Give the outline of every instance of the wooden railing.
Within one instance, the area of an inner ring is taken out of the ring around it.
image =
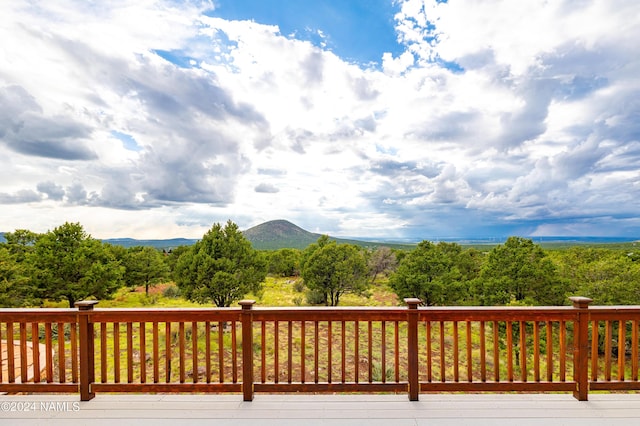
[[[242,392],[244,400],[252,400],[255,392],[406,392],[412,401],[424,392],[572,392],[578,400],[587,400],[589,391],[638,390],[640,307],[589,307],[589,299],[572,297],[572,307],[419,307],[419,299],[406,299],[407,307],[381,308],[253,308],[254,301],[241,301],[241,308],[207,309],[94,309],[95,302],[79,302],[76,309],[0,309],[0,337],[4,353],[0,361],[0,392],[79,392],[82,400],[92,399],[96,392]]]

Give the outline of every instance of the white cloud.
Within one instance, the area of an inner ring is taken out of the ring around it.
[[[12,228],[48,228],[77,219],[98,236],[197,237],[215,221],[231,219],[246,227],[271,219],[286,218],[310,230],[351,236],[475,234],[485,232],[596,232],[604,220],[612,220],[611,232],[639,232],[638,223],[627,219],[640,210],[637,176],[640,153],[639,6],[633,1],[464,1],[402,0],[396,29],[407,50],[399,55],[383,54],[381,69],[359,67],[322,48],[280,33],[279,27],[250,21],[229,21],[201,14],[212,6],[207,3],[155,1],[90,3],[69,0],[43,3],[2,2],[0,12],[7,24],[0,29],[0,38],[11,41],[0,46],[0,152],[13,160],[0,171],[0,201],[12,207],[3,225]],[[129,135],[138,150],[129,149],[117,135]],[[594,220],[583,220],[592,211]]]

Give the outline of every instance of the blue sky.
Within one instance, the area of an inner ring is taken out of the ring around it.
[[[481,1],[396,0],[340,1],[160,0],[96,2],[61,0],[55,2],[0,1],[0,153],[5,160],[0,171],[0,232],[27,228],[41,233],[67,221],[80,222],[93,237],[199,238],[215,223],[233,219],[243,230],[268,220],[286,219],[311,231],[339,236],[424,239],[523,236],[640,236],[640,11],[637,0]]]
[[[216,3],[218,7],[208,14],[230,20],[252,20],[261,24],[277,25],[282,35],[301,40],[307,40],[315,45],[331,51],[345,60],[356,62],[365,66],[379,66],[383,53],[390,52],[395,55],[403,52],[403,47],[398,41],[393,17],[400,9],[389,0],[355,0],[347,1],[333,0],[308,2],[285,0],[264,1],[256,0],[223,0]]]

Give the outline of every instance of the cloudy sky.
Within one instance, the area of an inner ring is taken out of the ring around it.
[[[640,236],[640,3],[636,0],[317,0],[189,0],[14,0],[0,3],[0,232],[26,228],[41,233],[67,222],[80,222],[93,237],[198,238],[216,222],[234,220],[243,230],[268,220],[286,219],[308,230],[339,236],[405,238],[519,236]]]

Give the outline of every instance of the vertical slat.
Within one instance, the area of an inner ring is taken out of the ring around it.
[[[426,354],[427,382],[432,382],[432,355],[431,350],[432,352],[431,331],[431,321],[425,321],[426,347]]]
[[[261,379],[262,383],[266,383],[266,322],[262,320],[261,325]]]
[[[499,338],[498,321],[493,321],[493,347],[494,369],[494,378],[495,382],[500,382],[500,369],[499,346]]]
[[[612,321],[606,321],[605,324],[605,381],[611,381],[611,370],[612,356]]]
[[[197,322],[192,320],[191,327],[191,336],[192,358],[192,375],[193,383],[197,383],[199,381],[198,364],[198,341]]]
[[[140,351],[140,383],[146,383],[146,326],[145,322],[139,322],[139,329],[140,337],[139,335]]]
[[[107,380],[107,324],[103,321],[100,325],[100,335],[101,367],[101,382],[106,384]]]
[[[293,352],[293,322],[288,320],[288,343],[287,366],[287,375],[288,383],[292,383],[292,370],[293,362],[292,364]]]
[[[133,383],[133,322],[126,322],[126,333],[127,367],[127,383]]]
[[[439,321],[439,331],[440,337],[439,341],[440,359],[440,378],[441,382],[446,382],[445,365],[445,338],[444,321]]]
[[[185,333],[184,322],[180,321],[178,324],[179,349],[179,383],[185,383]]]
[[[279,327],[279,322],[277,319],[274,323],[274,371],[275,377],[274,382],[277,383],[279,382]]]
[[[631,380],[638,381],[638,343],[639,345],[638,338],[638,320],[632,320],[632,328],[631,349],[632,353],[631,354],[632,364],[631,369],[632,369],[631,373],[632,375]]]
[[[526,330],[524,321],[520,321],[519,325],[520,331],[520,354],[521,360],[520,358],[521,372],[521,381],[526,383],[527,379],[527,359],[526,336]]]
[[[458,328],[458,324],[457,320],[452,322],[453,344],[453,358],[454,378],[454,382],[459,382],[459,343]]]
[[[77,327],[75,322],[70,324],[70,337],[71,341],[70,348],[71,352],[72,370],[72,383],[78,383],[78,367],[79,369],[78,360],[78,350]],[[96,354],[91,354],[92,358]]]
[[[232,355],[232,379],[233,383],[238,383],[238,365],[237,361],[238,357],[237,348],[238,348],[237,341],[237,326],[235,320],[231,322],[232,326],[231,328],[232,348],[231,347]],[[253,382],[253,375],[252,377],[251,377]]]
[[[567,353],[566,344],[566,323],[562,319],[559,323],[559,336],[560,336],[559,340],[560,352],[560,382],[566,382],[566,351]]]
[[[480,358],[481,376],[481,380],[483,383],[486,382],[487,377],[486,372],[487,372],[486,367],[486,328],[485,321],[480,321]]]
[[[512,382],[514,378],[513,373],[513,325],[511,321],[506,321],[506,335],[507,343],[506,347],[507,355],[507,378],[509,382]]]
[[[355,362],[354,370],[355,378],[355,383],[359,383],[359,372],[360,374],[359,367],[360,362],[359,353],[360,340],[359,337],[359,322],[357,319],[354,323],[354,336],[355,356],[354,354]]]
[[[31,335],[32,337],[32,347],[33,365],[34,379],[34,383],[39,383],[41,380],[40,351],[39,344],[39,326],[37,322],[33,322],[32,325]],[[0,371],[2,368],[2,364],[0,360]],[[2,382],[2,377],[0,372],[0,382]]]
[[[327,327],[327,345],[328,357],[327,364],[328,362],[327,369],[327,382],[330,383],[332,382],[332,359],[333,355],[332,350],[332,342],[333,338],[332,333],[332,321],[328,321]]]
[[[372,326],[372,322],[370,319],[368,322],[368,370],[369,382],[372,383],[373,381],[372,366],[373,368],[373,352],[372,337],[373,333]]]
[[[116,322],[113,325],[114,333],[113,331],[114,343],[114,383],[120,383],[120,323]]]
[[[599,321],[594,320],[592,323],[592,328],[591,351],[591,381],[598,381],[599,347]]]
[[[165,322],[165,379],[166,383],[170,383],[171,379],[171,360],[172,356],[171,345],[171,322]]]
[[[46,359],[46,373],[47,379],[45,380],[49,383],[53,382],[53,353],[52,330],[52,325],[48,321],[45,325],[45,337]]]
[[[57,323],[57,328],[58,350],[58,359],[59,381],[61,383],[66,383],[66,369],[65,358],[64,335],[64,323]]]
[[[386,321],[383,320],[381,323],[381,370],[382,374],[381,375],[381,379],[382,383],[386,383],[386,349],[387,351],[386,344]]]
[[[211,383],[211,325],[210,321],[205,321],[205,367],[206,383]]]
[[[14,335],[13,322],[9,321],[6,324],[7,346],[8,383],[15,383],[15,364],[14,341]]]
[[[26,323],[20,321],[19,326],[19,337],[20,367],[20,374],[22,383],[26,383],[28,380],[28,358],[27,351],[28,353],[27,342],[27,330]]]
[[[224,346],[223,335],[223,321],[218,321],[218,357],[219,379],[219,383],[224,383],[224,351],[223,344]]]
[[[314,382],[317,383],[319,382],[319,323],[317,319],[314,322]]]
[[[300,326],[301,343],[300,354],[300,371],[301,383],[305,384],[306,378],[306,367],[305,363],[306,359],[306,321],[302,320]]]
[[[467,381],[472,383],[473,379],[473,371],[472,348],[472,337],[471,322],[466,320],[466,347],[467,369]]]
[[[540,382],[540,332],[539,325],[538,321],[534,321],[533,326],[534,358],[533,362],[534,364],[534,379],[536,382]]]
[[[626,340],[626,321],[620,320],[618,323],[618,351],[617,355],[618,367],[618,381],[625,381],[625,374]]]
[[[153,371],[154,383],[159,383],[160,379],[159,368],[160,361],[159,354],[159,325],[157,321],[152,322],[153,347]]]
[[[551,321],[546,321],[546,356],[547,378],[548,383],[553,381],[553,371],[554,373],[553,365],[553,327]]]
[[[394,355],[395,373],[395,379],[396,383],[400,381],[400,347],[399,340],[400,342],[399,335],[399,322],[395,320],[394,325],[394,343],[395,351]]]
[[[4,370],[2,358],[3,359],[0,352],[0,383],[3,383],[4,379],[3,374],[3,368]],[[3,335],[2,330],[2,322],[0,322],[0,343],[3,339],[2,338]]]
[[[346,357],[347,353],[346,342],[346,323],[343,319],[341,322],[341,350],[342,354],[341,363],[342,361],[341,370],[341,382],[344,383],[346,382]]]

